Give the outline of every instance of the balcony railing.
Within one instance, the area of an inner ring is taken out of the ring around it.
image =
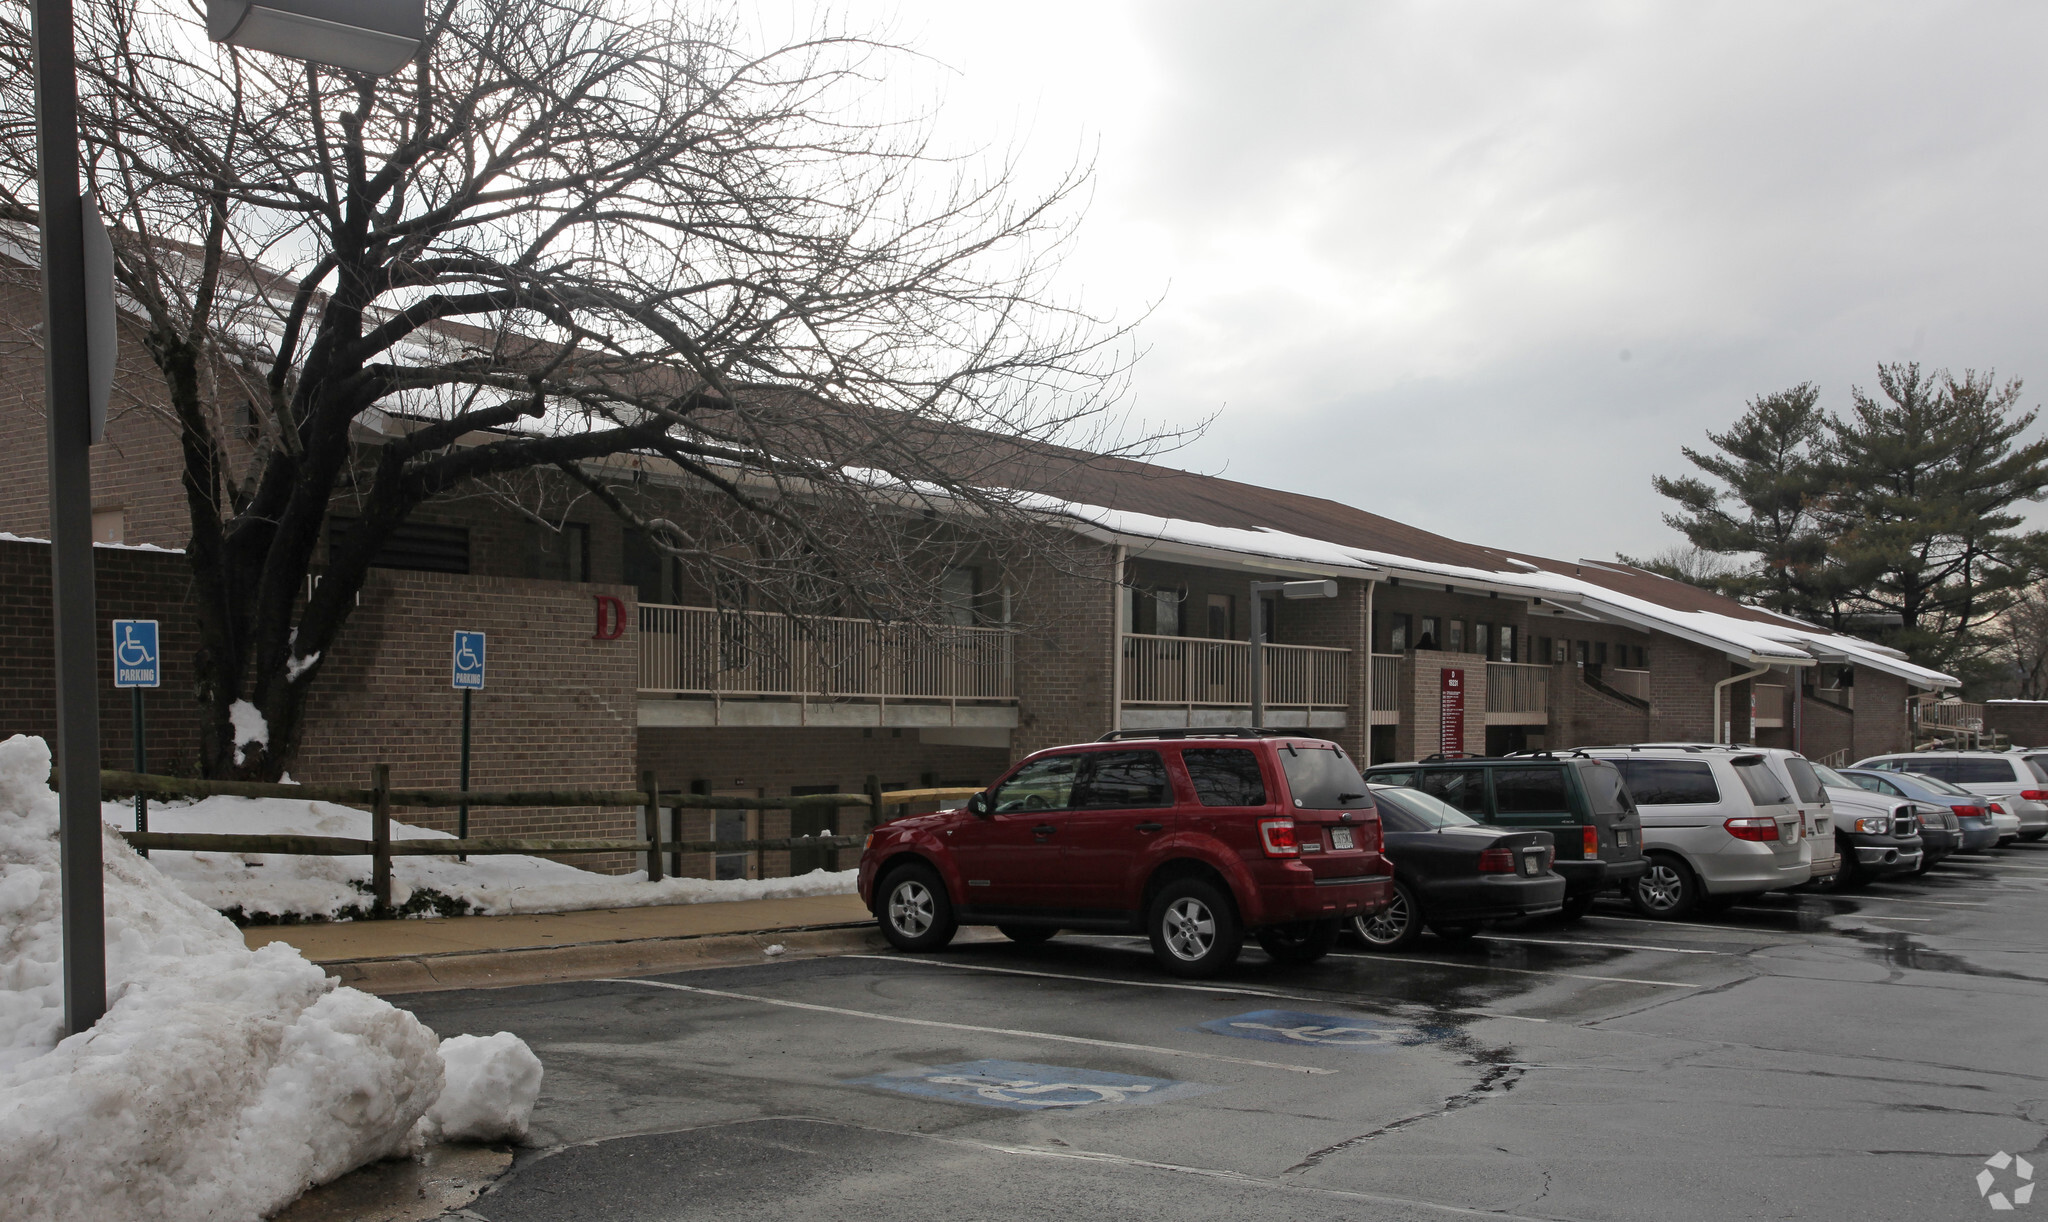
[[[1603,681],[1611,688],[1645,702],[1650,700],[1650,672],[1646,670],[1615,668],[1604,668]]]
[[[1400,690],[1402,681],[1404,654],[1382,655],[1375,654],[1371,657],[1372,677],[1372,712],[1398,712],[1400,705]]]
[[[848,618],[797,619],[773,613],[641,604],[639,691],[651,694],[889,700],[1014,700],[1013,634],[1000,628],[891,624]]]
[[[1544,665],[1496,662],[1487,664],[1487,712],[1492,713],[1548,713],[1551,666]]]
[[[1930,702],[1916,702],[1918,724],[1925,729],[1970,734],[1982,734],[1985,729],[1985,708],[1983,704],[1958,701]]]
[[[1131,705],[1250,708],[1249,645],[1241,641],[1125,634],[1123,649],[1123,701]],[[1347,708],[1347,669],[1350,649],[1266,644],[1264,658],[1265,706],[1270,709],[1341,710]]]

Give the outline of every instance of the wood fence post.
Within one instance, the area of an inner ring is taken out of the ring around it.
[[[880,785],[876,774],[870,774],[866,777],[865,791],[868,796],[870,809],[867,830],[871,831],[883,823],[883,808]]]
[[[372,836],[372,886],[373,916],[380,918],[390,916],[392,890],[390,840],[389,766],[379,762],[373,766],[371,826]]]
[[[644,819],[649,845],[647,853],[647,870],[649,881],[658,883],[663,877],[659,796],[655,773],[650,770],[641,772],[641,786],[647,800]]]

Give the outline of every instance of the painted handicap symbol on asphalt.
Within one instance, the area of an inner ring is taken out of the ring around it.
[[[870,1076],[853,1080],[848,1084],[873,1086],[911,1095],[1013,1110],[1041,1112],[1087,1108],[1102,1105],[1146,1105],[1186,1098],[1219,1089],[1204,1084],[1082,1069],[998,1060],[981,1060]]]
[[[1202,1023],[1198,1029],[1225,1036],[1301,1046],[1336,1047],[1358,1049],[1382,1049],[1414,1045],[1440,1038],[1424,1028],[1363,1018],[1322,1015],[1283,1010],[1263,1010]]]

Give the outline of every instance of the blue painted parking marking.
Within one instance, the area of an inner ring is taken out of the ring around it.
[[[1286,1010],[1261,1010],[1201,1023],[1198,1029],[1225,1036],[1301,1046],[1319,1046],[1361,1049],[1384,1049],[1433,1042],[1442,1036],[1431,1028],[1355,1017],[1322,1015]]]
[[[1194,1097],[1220,1088],[1204,1084],[1076,1068],[988,1059],[874,1075],[852,1080],[847,1084],[874,1086],[910,1095],[1019,1111],[1065,1111],[1117,1104],[1146,1105]]]

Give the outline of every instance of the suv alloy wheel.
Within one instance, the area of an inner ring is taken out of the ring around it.
[[[1185,878],[1166,884],[1155,898],[1148,915],[1147,928],[1156,959],[1172,974],[1185,977],[1209,976],[1225,969],[1236,960],[1242,947],[1242,932],[1230,903],[1212,884],[1198,878]]]
[[[1651,854],[1649,868],[1631,890],[1630,899],[1636,910],[1644,916],[1663,919],[1675,919],[1690,914],[1696,905],[1700,894],[1699,883],[1686,865],[1676,857],[1665,853]]]
[[[951,941],[957,930],[951,904],[942,881],[930,867],[922,864],[909,864],[896,868],[881,885],[882,930],[886,939],[899,950],[916,952],[941,949]]]

